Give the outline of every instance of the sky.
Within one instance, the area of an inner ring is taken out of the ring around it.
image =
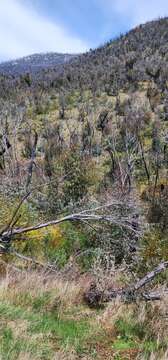
[[[4,61],[17,58],[35,53],[48,52],[80,53],[96,47],[142,23],[163,16],[168,16],[168,0],[68,0],[0,0],[0,61]]]

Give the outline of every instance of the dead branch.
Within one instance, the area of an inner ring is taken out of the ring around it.
[[[168,294],[168,289],[163,290],[165,291],[160,291],[147,293],[143,293],[142,295],[142,299],[143,299],[147,301],[152,301],[161,300],[163,297],[164,296]]]
[[[58,272],[58,270],[55,265],[49,264],[45,264],[30,257],[26,256],[23,255],[13,250],[11,250],[10,253],[14,255],[20,259],[22,260],[33,264],[46,269],[47,270],[49,270],[53,272]]]
[[[14,225],[16,224],[16,220],[15,220],[18,213],[21,207],[24,202],[29,196],[31,193],[32,192],[28,192],[20,201],[13,214],[12,217],[9,222],[1,232],[0,235],[1,235],[12,227],[13,223]]]
[[[158,265],[153,271],[149,272],[146,276],[141,279],[142,280],[137,281],[137,283],[132,287],[134,291],[136,291],[143,287],[150,282],[159,274],[164,271],[168,268],[168,261],[164,262],[163,262]]]
[[[133,227],[133,226],[131,222],[125,221],[127,222],[122,222],[117,219],[114,218],[116,217],[102,215],[90,214],[76,213],[78,214],[74,214],[68,215],[62,218],[46,222],[47,223],[41,223],[33,226],[22,228],[13,228],[11,235],[9,231],[7,231],[3,232],[0,237],[0,241],[2,242],[4,237],[12,237],[18,235],[36,230],[37,230],[51,226],[60,224],[66,221],[99,221],[109,222],[110,223],[126,229],[135,233],[139,232]]]
[[[27,192],[21,199],[19,202],[19,203],[14,211],[14,212],[9,222],[8,223],[0,233],[0,236],[6,232],[9,232],[9,230],[13,229],[13,228],[16,224],[17,223],[20,216],[18,217],[16,217],[18,213],[21,208],[22,204],[31,196],[34,191],[39,190],[39,188],[50,185],[50,184],[55,182],[58,180],[54,179],[53,180],[47,183],[42,184],[32,188],[31,191]],[[66,178],[71,172],[70,172],[62,177],[61,178],[58,183],[60,183],[66,179]]]

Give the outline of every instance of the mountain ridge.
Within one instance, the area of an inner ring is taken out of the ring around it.
[[[6,74],[17,75],[28,72],[32,72],[33,73],[40,70],[47,68],[54,67],[58,65],[64,64],[68,62],[73,58],[79,55],[77,54],[73,54],[63,53],[65,54],[54,52],[47,52],[45,53],[36,53],[12,60],[6,61],[0,63],[0,73]]]
[[[45,82],[50,87],[60,91],[60,88],[66,92],[77,89],[82,88],[105,92],[109,95],[116,95],[120,89],[127,90],[136,88],[139,82],[151,80],[157,83],[164,91],[168,78],[168,17],[167,17],[141,24],[125,34],[107,42],[103,45],[95,49],[91,49],[87,52],[73,58],[67,62],[46,68],[41,68],[33,79],[33,85]]]

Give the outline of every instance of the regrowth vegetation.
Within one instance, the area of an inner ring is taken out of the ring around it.
[[[127,34],[97,49],[71,59],[65,64],[54,67],[50,65],[43,70],[29,73],[0,75],[0,219],[1,283],[0,358],[5,359],[153,359],[167,359],[167,278],[168,256],[167,238],[168,182],[167,174],[168,164],[168,85],[167,70],[168,49],[167,45],[168,33],[167,29],[168,19],[164,18],[138,27]]]

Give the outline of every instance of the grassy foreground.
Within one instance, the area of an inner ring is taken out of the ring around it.
[[[6,277],[0,281],[0,360],[34,360],[38,359],[73,360],[81,359],[85,360],[98,359],[113,359],[117,360],[124,359],[168,359],[168,349],[167,345],[168,335],[168,328],[167,299],[161,302],[156,302],[152,304],[123,304],[118,300],[111,303],[103,309],[99,310],[91,310],[83,303],[83,292],[87,287],[89,281],[87,277],[79,278],[78,281],[70,282],[61,279],[55,275],[48,275],[35,271],[20,273],[15,273],[11,270],[6,272]]]

